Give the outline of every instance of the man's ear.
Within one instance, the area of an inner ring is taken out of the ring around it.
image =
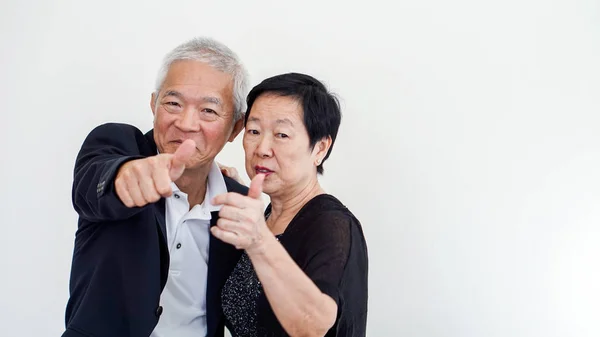
[[[242,117],[236,122],[235,123],[231,134],[228,140],[229,142],[233,142],[238,135],[244,127],[244,118]]]
[[[155,92],[153,92],[151,96],[151,100],[150,104],[153,115],[155,116],[156,101],[156,97],[157,97]]]

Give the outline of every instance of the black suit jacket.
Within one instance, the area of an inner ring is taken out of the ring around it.
[[[114,179],[119,168],[125,161],[156,155],[157,151],[152,131],[145,134],[130,125],[109,123],[95,128],[86,138],[76,160],[72,193],[73,205],[79,216],[73,255],[70,282],[70,295],[66,310],[66,329],[62,337],[86,336],[101,337],[148,337],[154,329],[163,310],[159,305],[160,296],[167,280],[169,265],[169,255],[166,243],[165,210],[164,200],[141,207],[128,208],[120,201],[114,189]],[[209,337],[223,336],[224,321],[220,301],[221,289],[242,252],[210,235],[207,289],[207,320]],[[247,188],[224,176],[228,191],[247,194]],[[216,224],[219,212],[212,212],[211,227]]]

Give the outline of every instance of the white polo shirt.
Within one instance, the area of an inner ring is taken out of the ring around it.
[[[168,278],[160,299],[160,305],[164,308],[151,337],[193,337],[206,336],[207,332],[206,309],[206,291],[209,248],[211,212],[220,210],[220,206],[215,206],[210,203],[212,198],[227,191],[224,179],[216,163],[213,163],[209,172],[206,193],[203,203],[195,206],[190,210],[188,196],[172,183],[173,195],[166,199],[166,218],[167,242],[170,255],[170,264]]]

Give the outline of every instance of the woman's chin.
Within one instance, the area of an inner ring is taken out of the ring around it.
[[[277,194],[278,188],[273,182],[271,182],[267,181],[267,177],[266,177],[262,187],[264,193],[270,196],[273,194]]]

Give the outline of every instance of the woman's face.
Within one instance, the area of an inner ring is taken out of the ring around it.
[[[243,144],[245,152],[245,165],[248,176],[252,179],[256,174],[262,173],[266,174],[263,186],[263,191],[272,197],[296,191],[303,188],[308,188],[317,178],[317,161],[322,159],[326,154],[330,143],[325,140],[317,142],[312,151],[309,145],[309,137],[303,121],[303,109],[298,100],[292,97],[279,96],[267,93],[258,97],[250,110],[243,139]]]

